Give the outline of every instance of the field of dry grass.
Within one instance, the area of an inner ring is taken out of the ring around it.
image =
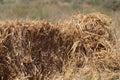
[[[92,14],[81,15],[83,14],[74,15],[61,21],[59,21],[55,24],[52,24],[49,22],[33,20],[34,21],[28,20],[19,20],[1,21],[0,24],[0,80],[119,80],[120,78],[120,58],[117,45],[116,35],[114,35],[114,31],[115,26],[112,25],[112,23],[111,19],[107,16],[100,13],[90,13]]]
[[[0,80],[120,80],[120,30],[119,32],[120,26],[120,0],[0,0]],[[94,13],[99,12],[101,13]]]
[[[35,19],[41,19],[39,20],[43,19],[54,22],[55,21],[59,19],[60,18],[64,18],[76,13],[80,12],[82,14],[90,13],[92,12],[96,12],[98,11],[104,13],[108,15],[111,15],[111,13],[114,8],[119,11],[120,9],[119,4],[120,6],[120,1],[118,0],[0,0],[0,20],[4,20],[13,19],[11,20],[18,19],[26,19],[26,18],[34,20]]]

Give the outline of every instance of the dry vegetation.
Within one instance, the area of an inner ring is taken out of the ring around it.
[[[91,13],[93,14],[82,15],[78,14],[71,17],[63,21],[59,21],[57,24],[53,25],[47,22],[41,21],[21,20],[17,21],[1,21],[0,24],[0,80],[115,80],[120,79],[120,60],[116,50],[117,49],[115,36],[113,34],[112,29],[114,28],[111,24],[111,20],[108,16],[98,13]]]

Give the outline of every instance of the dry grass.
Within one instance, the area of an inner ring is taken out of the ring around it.
[[[59,21],[57,24],[53,25],[47,22],[39,21],[24,20],[14,21],[6,21],[0,22],[0,79],[3,80],[113,80],[120,79],[120,62],[119,58],[116,53],[117,53],[116,48],[116,41],[112,32],[111,20],[109,17],[99,13],[91,13],[93,14],[83,15],[75,15],[63,21]]]

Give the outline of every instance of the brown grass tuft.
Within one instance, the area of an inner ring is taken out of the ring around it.
[[[91,13],[93,14],[83,15],[75,15],[63,21],[58,22],[55,26],[47,22],[39,21],[24,20],[8,21],[1,21],[0,24],[0,80],[107,80],[120,79],[120,67],[119,58],[117,57],[116,50],[116,41],[112,33],[111,24],[111,20],[108,16],[98,13]],[[113,75],[110,77],[106,75],[108,75]]]

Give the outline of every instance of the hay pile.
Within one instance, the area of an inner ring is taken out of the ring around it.
[[[106,16],[102,14],[98,13],[92,13],[94,14],[82,15],[78,14],[69,18],[54,25],[51,24],[47,22],[34,21],[26,20],[16,21],[12,21],[0,22],[0,80],[84,80],[108,80],[113,79],[111,78],[118,79],[120,76],[120,65],[118,60],[119,60],[116,54],[116,42],[111,30],[111,20]],[[109,76],[113,74],[113,77]]]

